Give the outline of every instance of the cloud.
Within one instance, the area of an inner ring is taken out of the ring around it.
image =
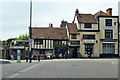
[[[1,32],[0,33],[0,40],[5,40],[11,38],[19,37],[20,35],[25,34],[27,33],[28,35],[28,30],[17,30],[15,31],[7,33]]]

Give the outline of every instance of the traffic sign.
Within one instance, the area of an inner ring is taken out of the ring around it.
[[[29,42],[32,42],[32,39],[29,39]]]

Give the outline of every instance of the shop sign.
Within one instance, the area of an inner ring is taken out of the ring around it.
[[[10,46],[11,49],[24,49],[24,46]]]
[[[70,41],[71,45],[80,45],[80,41]]]
[[[85,40],[84,43],[95,43],[95,40]]]
[[[115,29],[115,27],[109,26],[103,26],[102,29],[106,29],[111,30]]]

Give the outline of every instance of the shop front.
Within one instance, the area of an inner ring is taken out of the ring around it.
[[[79,47],[80,49],[80,41],[70,41],[69,50],[70,54],[69,54],[71,58],[76,58],[81,57],[80,54],[79,50],[80,51]]]
[[[87,54],[89,59],[90,57],[91,59],[91,55],[93,54],[93,48],[94,44],[85,44],[85,54]]]

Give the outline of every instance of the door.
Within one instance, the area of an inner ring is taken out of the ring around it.
[[[77,58],[77,48],[74,48],[73,53],[73,58]]]
[[[93,44],[85,44],[85,54],[88,54],[88,57],[91,57],[91,54],[93,54]]]

